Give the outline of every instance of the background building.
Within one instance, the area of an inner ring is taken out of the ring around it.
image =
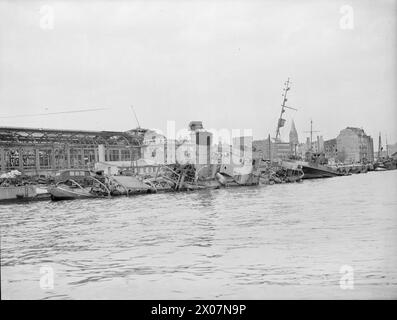
[[[167,146],[168,148],[167,140],[165,136],[160,134],[153,130],[146,130],[142,144],[142,158],[157,164],[166,164],[168,159],[167,158]]]
[[[366,135],[363,129],[359,128],[352,127],[348,127],[340,131],[340,133],[336,139],[337,141],[337,159],[342,162],[348,163],[363,162],[367,161],[372,162],[374,158],[373,140],[370,136]]]
[[[393,143],[395,144],[389,144],[386,146],[386,150],[387,150],[389,156],[390,156],[395,153],[397,152],[397,143]]]
[[[306,157],[307,152],[320,153],[324,152],[324,141],[322,136],[317,136],[316,140],[310,142],[310,138],[308,137],[307,136],[306,141],[307,142],[298,144],[297,149],[297,156],[304,158]]]
[[[335,138],[333,139],[332,139],[324,141],[324,152],[327,159],[335,161],[337,158],[337,139]]]
[[[253,147],[252,149],[254,158],[261,158],[265,160],[275,160],[275,161],[289,158],[292,153],[291,146],[289,142],[279,142],[281,141],[275,142],[269,141],[269,138],[262,140],[257,140],[253,141]]]

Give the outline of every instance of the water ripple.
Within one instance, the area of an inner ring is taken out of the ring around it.
[[[126,198],[79,200],[67,202],[39,202],[0,206],[1,232],[1,280],[2,298],[54,299],[107,298],[113,299],[176,298],[182,299],[205,298],[269,298],[280,297],[299,298],[334,297],[338,298],[397,297],[397,184],[397,171],[391,171],[281,185],[210,190],[180,193],[144,195]],[[348,296],[339,286],[341,275],[340,268],[345,265],[354,267],[355,290]],[[54,289],[40,289],[40,269],[45,265],[54,269]]]

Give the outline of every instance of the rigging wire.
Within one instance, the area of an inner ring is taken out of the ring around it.
[[[105,110],[109,108],[93,108],[91,109],[84,109],[68,111],[52,112],[46,113],[26,114],[22,115],[18,115],[4,116],[0,115],[0,118],[4,119],[7,118],[21,118],[28,117],[45,116],[49,115],[66,114],[77,113],[92,112],[96,111]]]

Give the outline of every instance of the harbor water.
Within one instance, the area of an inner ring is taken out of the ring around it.
[[[338,299],[397,298],[397,170],[393,170],[287,184],[245,187],[100,199],[52,202],[48,201],[0,205],[1,241],[1,299],[269,299],[278,298],[295,299],[334,298]]]

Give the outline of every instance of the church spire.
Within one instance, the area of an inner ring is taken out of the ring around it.
[[[292,119],[291,130],[290,128],[289,139],[289,143],[295,145],[299,144],[298,134],[296,129],[294,121]]]

